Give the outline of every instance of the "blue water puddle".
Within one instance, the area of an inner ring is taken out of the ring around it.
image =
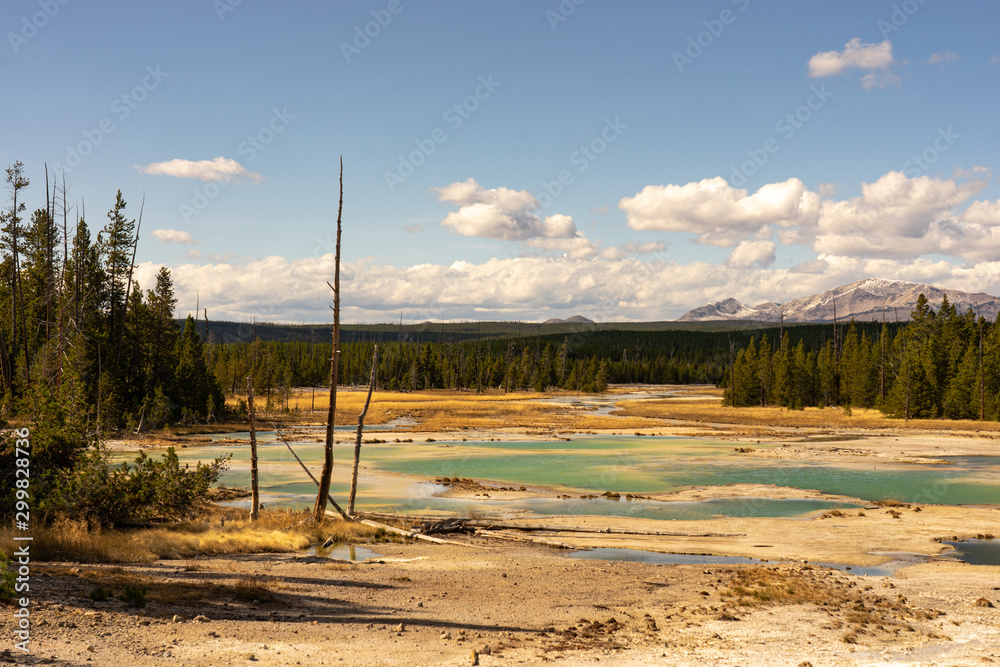
[[[707,554],[690,554],[664,553],[622,548],[597,548],[569,553],[567,557],[575,559],[594,559],[669,565],[680,564],[706,565],[778,563],[789,561],[772,560],[748,557],[726,556]],[[897,570],[912,565],[928,562],[933,557],[926,555],[907,552],[881,552],[877,554],[893,559],[880,565],[864,566],[817,562],[802,563],[817,567],[834,569],[860,576],[893,576]]]
[[[856,509],[862,507],[856,504],[817,499],[778,499],[754,497],[733,497],[694,501],[613,500],[604,498],[588,499],[557,499],[543,498],[522,500],[517,503],[537,515],[589,515],[684,521],[712,519],[722,517],[749,517],[808,518],[816,512],[831,509]]]
[[[596,548],[589,550],[578,551],[568,554],[568,558],[588,560],[593,559],[614,561],[637,562],[653,564],[692,564],[703,565],[714,564],[743,564],[762,563],[767,561],[755,558],[729,556],[664,553],[622,548]]]
[[[380,558],[383,556],[366,548],[352,545],[337,545],[325,548],[320,545],[315,545],[306,551],[307,555],[312,555],[353,562],[362,561],[374,558]]]
[[[953,550],[941,554],[972,565],[1000,565],[1000,540],[992,539],[971,539],[959,541],[947,541],[942,543],[952,546]]]

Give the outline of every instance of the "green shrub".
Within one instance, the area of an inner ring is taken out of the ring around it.
[[[148,591],[148,587],[126,586],[124,592],[117,597],[128,606],[133,607],[145,607],[147,602],[146,599],[146,594]]]
[[[103,602],[108,600],[111,592],[99,586],[94,589],[88,594],[88,598],[96,602]]]
[[[199,463],[193,468],[189,465],[181,466],[174,448],[169,448],[160,460],[148,457],[142,451],[131,465],[113,466],[108,460],[106,453],[98,449],[92,449],[51,485],[46,498],[37,504],[43,518],[71,517],[91,525],[114,526],[158,520],[179,520],[190,514],[208,498],[209,489],[228,465],[229,456],[219,457],[209,464]]]

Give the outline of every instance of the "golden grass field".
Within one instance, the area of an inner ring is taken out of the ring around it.
[[[888,417],[875,409],[853,408],[850,414],[839,408],[810,408],[794,410],[778,407],[733,408],[722,405],[722,390],[711,386],[699,385],[656,388],[678,390],[678,398],[627,401],[610,416],[594,415],[585,409],[575,409],[536,401],[555,396],[588,396],[569,392],[540,393],[524,392],[490,392],[480,394],[450,390],[433,390],[410,393],[396,392],[374,392],[366,419],[366,425],[385,423],[398,419],[412,419],[415,431],[502,430],[518,429],[527,432],[551,433],[568,431],[653,429],[685,422],[692,426],[723,424],[751,427],[777,427],[827,429],[904,429],[930,431],[1000,433],[1000,423],[968,420],[905,420]],[[298,389],[290,398],[289,407],[293,415],[325,423],[329,391]],[[366,397],[366,391],[342,389],[338,392],[336,422],[339,426],[356,424]],[[631,393],[635,388],[613,387],[609,393]]]

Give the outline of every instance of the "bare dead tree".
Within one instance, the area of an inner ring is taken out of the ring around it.
[[[140,207],[140,212],[136,228],[135,235],[132,241],[132,256],[130,261],[124,305],[125,311],[123,316],[116,349],[116,361],[120,361],[121,350],[124,337],[127,318],[128,303],[131,292],[139,234],[141,229],[141,224],[144,207],[145,194],[143,192],[143,198]],[[138,325],[137,320],[134,325]]]
[[[378,357],[378,346],[375,345],[373,354],[369,385],[366,401],[363,409],[358,418],[358,423],[354,453],[354,458],[351,489],[350,491],[348,507],[348,514],[354,515],[355,503],[361,446],[364,421],[366,415],[369,407],[375,383],[377,361]]]
[[[324,454],[324,463],[321,473],[318,492],[313,514],[314,521],[319,524],[324,517],[326,501],[329,494],[333,466],[334,424],[336,409],[337,385],[339,368],[340,308],[340,267],[343,197],[343,161],[340,157],[339,199],[335,251],[334,284],[330,286],[334,294],[334,319],[331,364],[330,387],[330,400],[328,410],[326,436]]]
[[[248,412],[250,428],[249,432],[251,459],[251,502],[250,521],[257,521],[259,517],[259,488],[258,467],[257,448],[255,424],[255,414],[253,390],[252,376],[248,374],[247,378]]]

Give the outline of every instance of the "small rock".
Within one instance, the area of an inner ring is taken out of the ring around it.
[[[423,607],[424,605],[422,601],[421,602],[417,602],[417,607]]]
[[[994,604],[989,600],[985,598],[980,598],[975,602],[975,606],[978,607],[993,608]]]
[[[209,622],[210,619],[203,615],[199,614],[199,615],[195,616],[193,620],[196,622]]]
[[[797,667],[813,667],[812,663],[808,661],[804,661],[800,663]]]
[[[403,623],[401,623],[395,628],[395,632],[404,632],[405,628]]]
[[[440,636],[440,638],[444,640],[448,640],[452,639],[452,635],[448,632],[442,632]]]
[[[491,655],[492,651],[491,647],[488,643],[487,645],[483,646],[481,650],[480,651],[481,654],[486,655]]]
[[[479,666],[479,655],[475,649],[472,649],[470,655],[471,665],[475,666]]]
[[[257,661],[257,657],[253,653],[249,653],[247,656],[247,660],[250,661]]]
[[[172,623],[177,623],[182,621],[185,619],[181,616],[175,614],[172,618]]]

